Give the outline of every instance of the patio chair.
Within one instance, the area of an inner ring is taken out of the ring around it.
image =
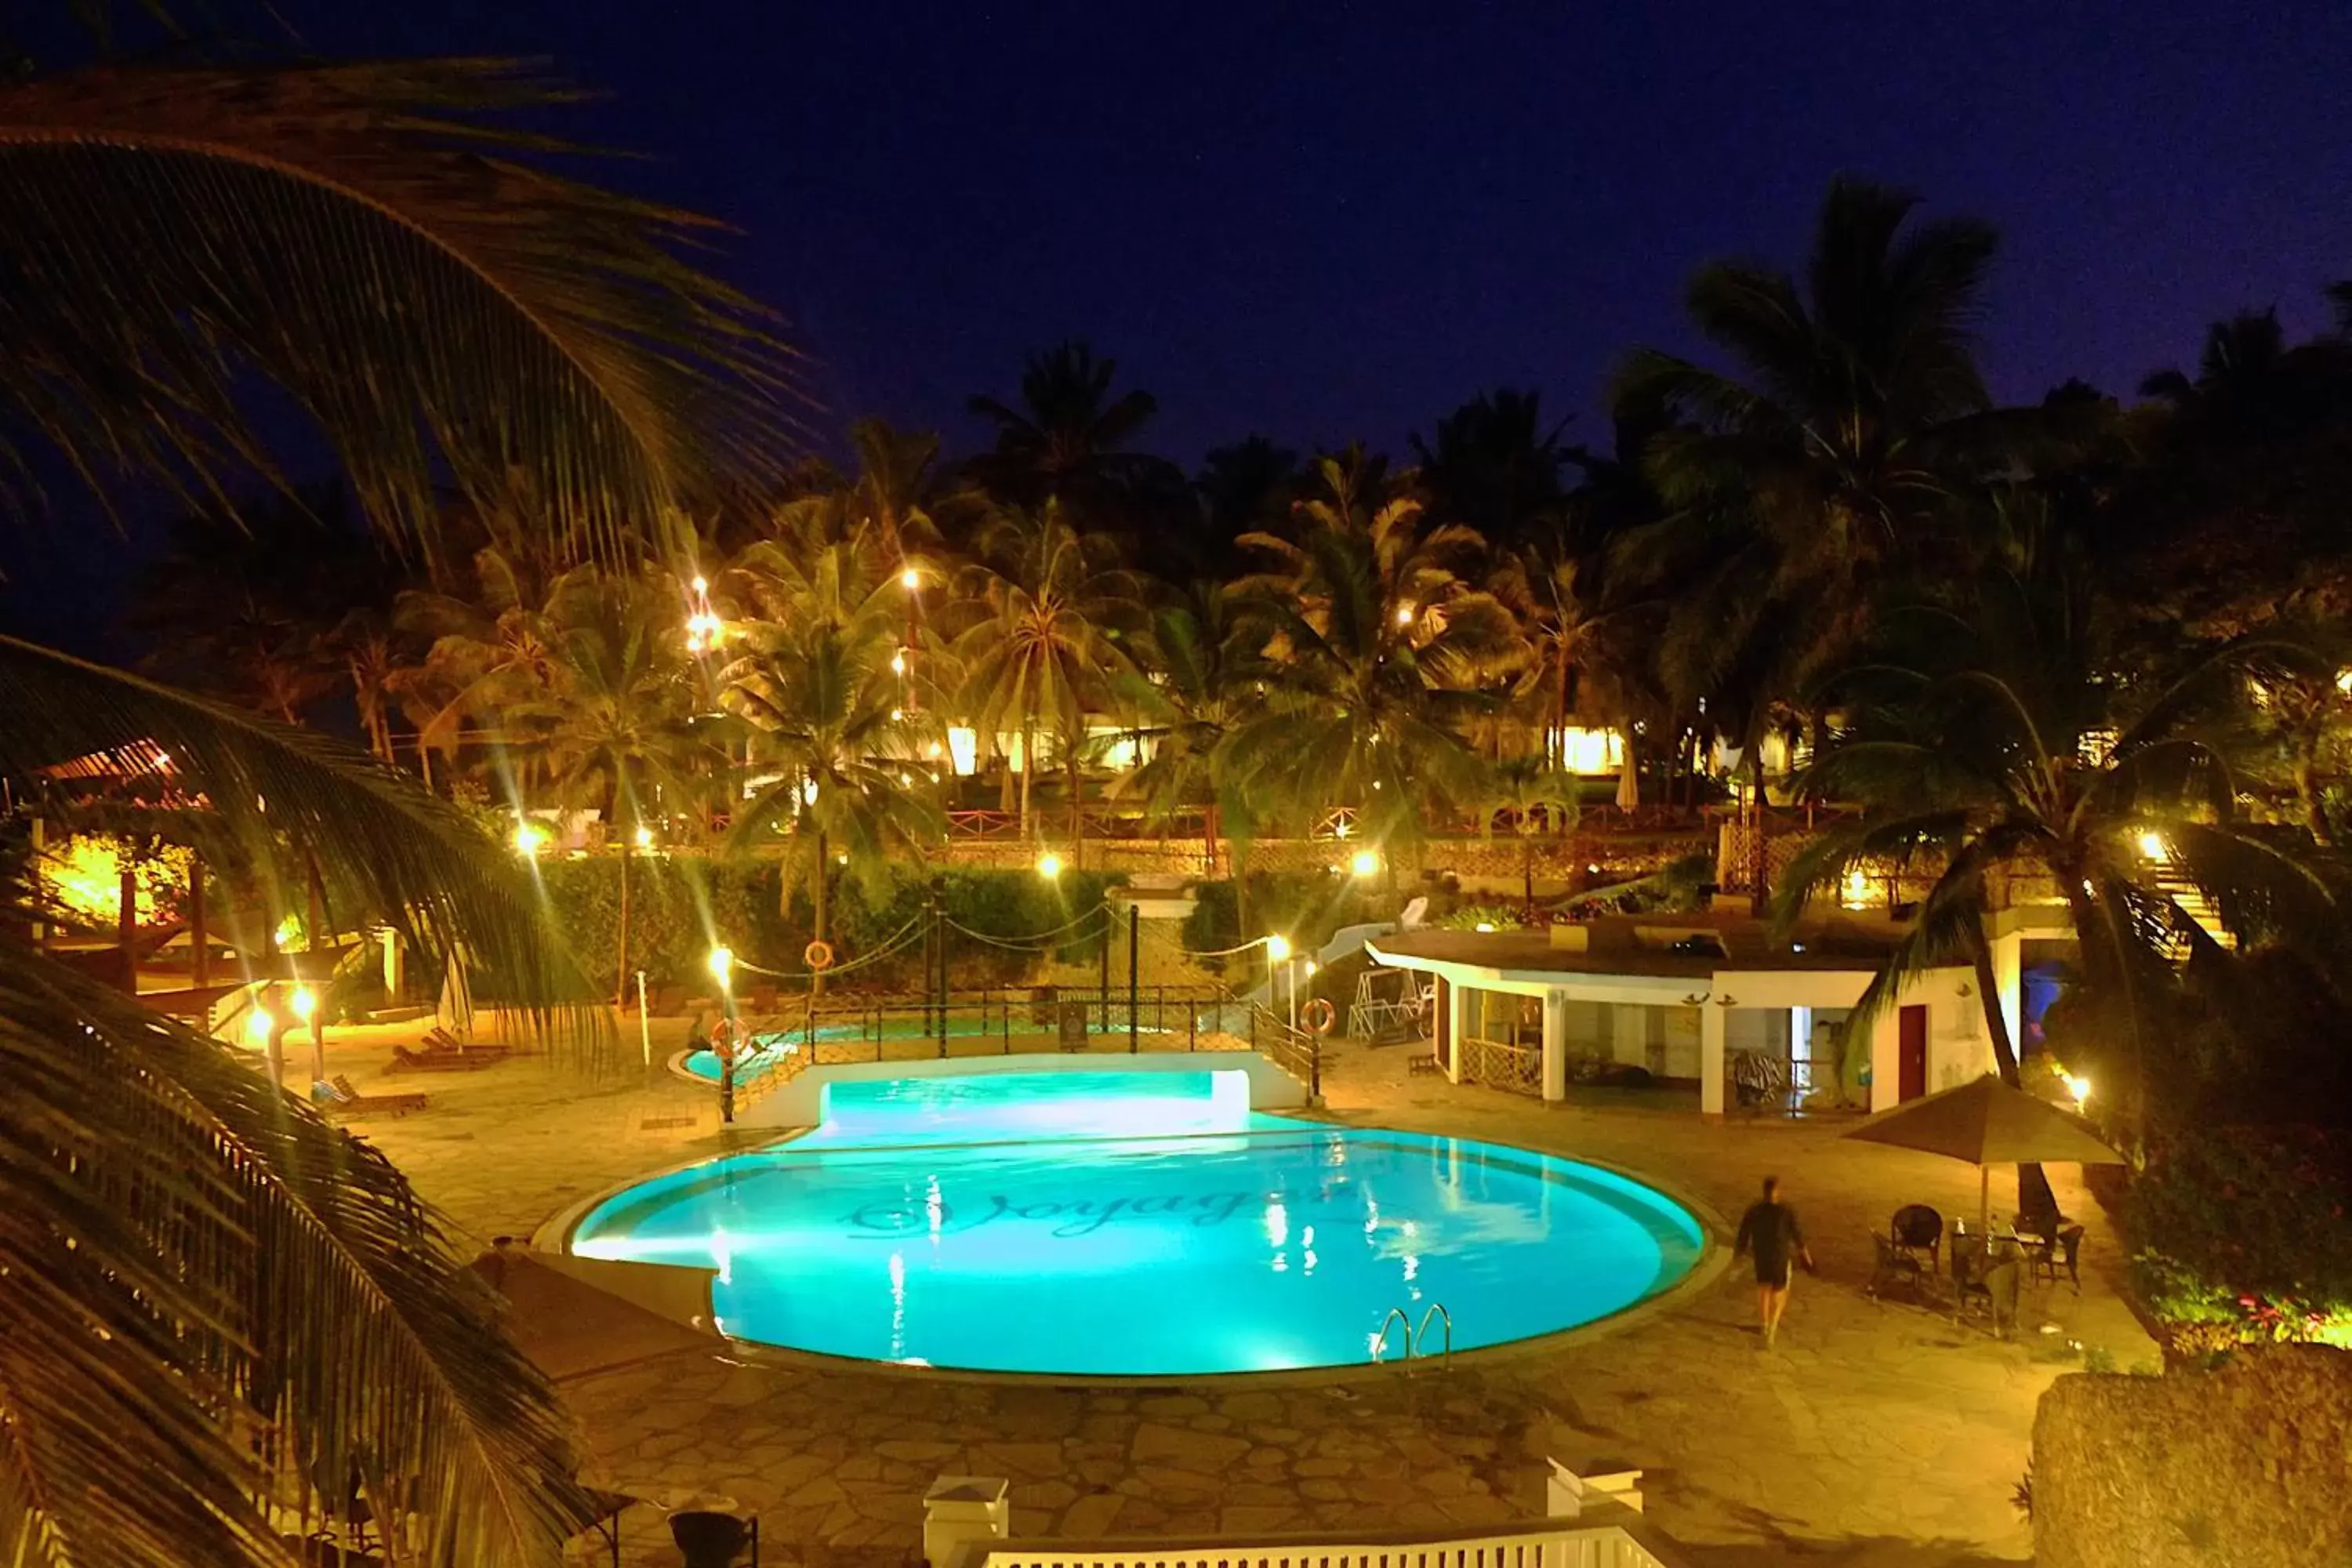
[[[1865,1294],[1873,1298],[1881,1297],[1893,1288],[1899,1286],[1906,1290],[1916,1293],[1924,1286],[1924,1276],[1920,1261],[1895,1240],[1885,1236],[1873,1235],[1875,1266]]]
[[[729,1513],[702,1510],[674,1512],[669,1519],[673,1539],[683,1557],[683,1568],[730,1568],[748,1551],[754,1568],[759,1561],[759,1533],[757,1519],[746,1520]]]
[[[2005,1338],[2017,1321],[2020,1293],[2027,1263],[2014,1246],[2001,1247],[1990,1253],[1961,1245],[1952,1251],[1956,1323],[1964,1322],[1969,1313],[1980,1304],[1991,1319],[1996,1336]]]
[[[2076,1293],[2080,1293],[2078,1256],[2084,1227],[2079,1224],[2068,1224],[2058,1229],[2052,1238],[2027,1248],[2026,1260],[2029,1272],[2037,1277],[2046,1277],[2053,1287],[2062,1266]]]
[[[1939,1251],[1945,1222],[1940,1213],[1928,1205],[1913,1204],[1899,1207],[1892,1216],[1889,1236],[1894,1246],[1912,1255],[1924,1251],[1927,1255],[1927,1267],[1931,1272],[1940,1268]]]

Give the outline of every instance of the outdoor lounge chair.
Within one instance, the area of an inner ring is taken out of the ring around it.
[[[1873,1235],[1874,1261],[1873,1276],[1864,1293],[1870,1297],[1879,1298],[1898,1288],[1907,1293],[1916,1294],[1925,1289],[1926,1277],[1919,1260],[1896,1241],[1886,1237]]]
[[[2053,1286],[2062,1266],[2076,1292],[2080,1293],[2078,1256],[2084,1227],[2079,1224],[2070,1224],[2060,1228],[2051,1239],[2027,1247],[2026,1259],[2029,1271],[2035,1276],[2047,1278]]]
[[[396,1045],[392,1047],[394,1059],[388,1072],[478,1070],[502,1061],[510,1054],[509,1047],[500,1045],[463,1046],[452,1045],[429,1045],[424,1050],[414,1050]]]
[[[428,1108],[428,1096],[423,1093],[399,1093],[362,1096],[352,1084],[347,1075],[337,1075],[325,1087],[329,1097],[320,1105],[321,1111],[331,1116],[375,1114],[380,1113],[398,1116]]]
[[[1953,1277],[1956,1289],[1955,1321],[1961,1321],[1980,1304],[1991,1318],[1996,1336],[2005,1338],[2018,1320],[2020,1294],[2026,1263],[2013,1247],[2001,1248],[1989,1254],[1969,1246],[1958,1246],[1953,1252]]]

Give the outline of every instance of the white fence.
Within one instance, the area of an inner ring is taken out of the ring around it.
[[[1674,1568],[1622,1525],[1581,1522],[1554,1526],[1518,1526],[1433,1539],[1427,1536],[1367,1537],[1363,1535],[1270,1539],[1253,1544],[1243,1539],[1196,1542],[1017,1542],[975,1547],[963,1558],[963,1568]]]

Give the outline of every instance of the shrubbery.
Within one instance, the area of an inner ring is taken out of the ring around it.
[[[1216,952],[1273,932],[1286,936],[1298,952],[1312,953],[1342,927],[1391,917],[1392,899],[1367,889],[1361,881],[1324,871],[1254,872],[1246,879],[1246,918],[1250,929],[1244,931],[1240,885],[1233,879],[1204,882],[1194,887],[1195,909],[1185,923],[1181,940],[1194,952]]]
[[[2175,1329],[2175,1350],[2210,1351],[2250,1340],[2318,1339],[2352,1346],[2352,1135],[2312,1127],[2235,1127],[2203,1128],[2169,1136],[2151,1149],[2146,1167],[2131,1181],[2123,1216],[2134,1250],[2135,1287],[2152,1315]]]

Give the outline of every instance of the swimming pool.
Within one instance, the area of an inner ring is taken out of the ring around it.
[[[1007,1039],[1031,1038],[1052,1032],[1052,1026],[1024,1021],[1019,1029],[1009,1029],[1001,1017],[974,1015],[950,1015],[942,1030],[936,1021],[927,1024],[919,1016],[884,1018],[877,1025],[865,1020],[823,1025],[812,1031],[793,1029],[756,1033],[750,1037],[751,1048],[737,1058],[738,1079],[753,1079],[791,1051],[806,1049],[813,1036],[815,1046],[886,1042],[916,1045],[937,1038],[942,1031],[950,1039]],[[720,1075],[717,1053],[704,1049],[683,1052],[675,1064],[689,1076],[716,1084]],[[1137,1031],[1142,1039],[1158,1042],[1172,1033],[1146,1024]],[[1099,1035],[1115,1045],[1128,1037],[1123,1020]],[[820,1059],[835,1059],[839,1054],[818,1050]]]
[[[1668,1289],[1691,1270],[1705,1247],[1699,1222],[1666,1196],[1613,1172],[1517,1148],[1383,1130],[1335,1127],[1253,1112],[1242,1073],[1081,1071],[898,1079],[828,1085],[824,1125],[791,1143],[704,1163],[638,1184],[593,1205],[572,1231],[570,1249],[583,1256],[714,1267],[713,1308],[730,1337],[835,1355],[979,1371],[1127,1375],[1244,1372],[1365,1363],[1391,1308],[1418,1322],[1433,1302],[1451,1312],[1455,1350],[1496,1344],[1598,1321]]]

